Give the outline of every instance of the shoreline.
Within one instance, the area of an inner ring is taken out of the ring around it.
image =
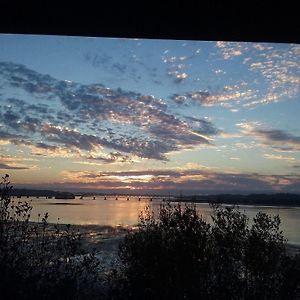
[[[81,237],[81,248],[84,252],[78,255],[78,257],[82,257],[89,253],[94,252],[104,272],[109,271],[113,268],[118,265],[118,252],[120,243],[123,241],[126,234],[137,230],[139,226],[126,226],[96,225],[90,224],[82,225],[70,224],[69,231],[72,232],[78,232]],[[287,241],[285,245],[286,247],[286,254],[290,256],[300,255],[300,243]],[[63,231],[67,229],[69,224],[63,224],[47,223],[47,233],[51,234],[57,229],[54,227],[58,225],[59,230]],[[42,227],[44,223],[38,222],[29,222],[31,223]]]
[[[185,204],[185,203],[190,204],[190,203],[195,204],[208,204],[206,205],[213,204],[227,205],[236,206],[241,206],[258,207],[262,207],[270,208],[268,207],[285,208],[295,208],[300,209],[300,203],[295,205],[296,204],[291,204],[283,203],[279,204],[275,203],[255,203],[243,202],[223,201],[203,200],[196,200],[190,199],[186,200],[178,199],[171,199],[166,201],[163,203],[168,203],[168,202],[172,203],[176,203]]]
[[[296,243],[288,242],[286,244],[286,248],[287,252],[289,255],[293,255],[300,254],[300,244]]]
[[[56,231],[55,226],[58,226],[59,230],[62,231],[66,230],[68,225],[70,225],[69,232],[79,233],[81,237],[81,250],[84,252],[74,255],[80,259],[86,255],[86,254],[94,252],[96,256],[100,263],[100,266],[103,272],[110,271],[117,263],[119,245],[123,240],[126,234],[131,231],[135,230],[135,227],[127,226],[94,225],[89,224],[85,225],[69,224],[65,224],[47,223],[47,234],[50,234]],[[34,225],[43,226],[43,223],[39,222],[29,222]]]
[[[300,194],[294,193],[274,193],[270,194],[266,193],[246,194],[232,194],[228,193],[218,194],[211,194],[203,195],[205,194],[185,195],[164,195],[160,194],[146,195],[133,195],[113,193],[114,194],[106,194],[107,197],[114,197],[118,196],[123,197],[139,197],[153,199],[153,201],[168,202],[195,203],[206,203],[204,204],[214,203],[228,205],[246,205],[262,207],[287,207],[300,208]],[[59,192],[39,190],[34,190],[16,189],[11,196],[18,199],[29,198],[35,197],[40,198],[50,199],[54,200],[53,205],[77,205],[74,203],[69,203],[68,200],[72,200],[78,199],[78,194],[74,192],[74,198],[61,198],[60,200],[67,200],[65,203],[55,203],[55,200],[59,200],[53,197],[54,193],[59,193]],[[104,197],[102,194],[92,193],[87,195],[81,194],[81,197],[85,198]]]
[[[116,245],[120,243],[123,239],[127,233],[136,231],[138,227],[136,226],[123,226],[119,225],[115,226],[107,225],[95,225],[91,224],[83,225],[72,225],[71,223],[70,228],[72,230],[77,231],[81,234],[82,240],[82,244],[83,248],[90,251],[94,249],[98,252],[103,250],[107,251],[112,250],[117,250]],[[300,243],[290,241],[286,241],[286,247],[288,252],[300,252]],[[54,229],[54,223],[49,223],[50,230]],[[68,224],[58,224],[61,229]]]

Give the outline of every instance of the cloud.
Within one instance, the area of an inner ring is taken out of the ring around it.
[[[221,131],[221,132],[218,137],[221,138],[228,139],[239,138],[243,136],[239,133],[237,133]],[[236,143],[235,145],[238,147],[242,148],[242,147],[246,145],[241,145],[241,143]]]
[[[42,149],[41,142],[54,147],[70,148],[77,155],[77,151],[94,152],[104,147],[109,153],[120,153],[124,157],[133,155],[143,158],[162,160],[167,160],[167,154],[176,151],[201,145],[210,145],[211,141],[210,136],[218,134],[214,126],[207,121],[183,119],[170,113],[166,104],[163,100],[150,95],[144,95],[130,91],[125,91],[119,88],[111,89],[100,83],[84,85],[66,80],[58,80],[48,75],[44,75],[29,69],[22,65],[11,63],[0,63],[0,73],[6,85],[13,86],[14,91],[20,90],[29,94],[32,100],[22,100],[15,98],[6,105],[0,114],[0,118],[10,135],[24,134],[23,139],[29,141],[32,147]],[[33,99],[43,99],[38,103],[33,103]],[[113,156],[106,161],[115,162]],[[52,152],[59,153],[54,148]],[[83,157],[90,155],[82,153]]]
[[[25,137],[22,135],[11,133],[4,131],[0,129],[0,140],[3,141],[8,141],[16,139],[21,139]]]
[[[157,68],[144,63],[140,58],[140,54],[139,51],[135,51],[133,50],[129,53],[124,52],[122,56],[123,64],[113,56],[106,53],[100,50],[96,51],[92,51],[85,54],[83,60],[95,68],[100,68],[108,74],[113,74],[113,78],[111,80],[109,75],[107,76],[106,80],[110,80],[115,81],[117,75],[119,80],[124,80],[126,76],[126,81],[131,80],[135,82],[139,82],[142,76],[148,75],[151,79],[157,76]],[[130,40],[125,41],[130,43]],[[142,58],[145,59],[145,57]]]
[[[37,166],[28,166],[21,164],[24,162],[29,162],[36,161],[36,159],[21,157],[9,155],[0,155],[0,169],[20,170],[30,169],[35,167]]]
[[[268,154],[264,154],[263,156],[268,159],[277,160],[293,161],[295,161],[295,158],[293,157],[280,155]]]
[[[245,45],[244,43],[234,42],[229,42],[217,41],[216,43],[216,47],[218,48],[222,55],[225,60],[227,60],[232,59],[238,56],[241,56],[246,49],[247,51],[247,47],[245,50]]]
[[[294,169],[298,169],[297,170],[299,169],[300,171],[300,164],[294,164],[296,165],[292,165],[293,170]]]
[[[94,152],[104,147],[114,149],[139,156],[140,157],[157,159],[164,160],[167,158],[163,154],[171,150],[176,150],[176,147],[172,148],[172,146],[162,142],[158,141],[151,141],[139,139],[132,137],[114,138],[111,140],[92,135],[85,134],[81,134],[80,132],[59,126],[47,125],[42,128],[41,133],[48,141],[64,145],[66,147],[74,147],[78,149]],[[109,159],[109,160],[114,161],[113,159]]]
[[[127,155],[123,155],[122,153],[118,152],[111,152],[107,155],[97,156],[90,155],[82,158],[89,160],[99,161],[105,163],[132,163],[133,161],[131,157]]]
[[[166,72],[167,70],[167,75],[172,79],[174,83],[181,83],[185,81],[189,76],[187,72],[187,70],[189,67],[185,62],[193,57],[195,55],[187,56],[177,56],[163,55],[161,58],[162,62],[167,65]],[[163,53],[166,54],[168,53]]]
[[[223,82],[227,82],[221,92],[218,87],[191,91],[170,98],[180,104],[185,103],[187,99],[193,101],[203,106],[216,106],[220,105],[228,108],[234,111],[239,108],[253,108],[259,105],[264,105],[292,98],[298,95],[300,83],[300,46],[292,44],[281,47],[270,44],[239,42],[230,42],[219,41],[215,43],[216,53],[212,52],[202,66],[210,68],[216,82],[220,82],[221,76]],[[180,64],[177,56],[163,56],[164,63],[174,68],[168,71],[176,83],[176,77],[183,73],[193,80],[192,72],[188,72],[182,67],[178,68]],[[218,68],[214,66],[218,61],[222,61],[222,69]],[[196,81],[205,82],[200,73]]]
[[[174,74],[175,76],[175,82],[178,83],[182,82],[188,78],[188,74],[184,72],[183,73],[179,73],[180,72]]]
[[[300,191],[300,177],[297,175],[266,175],[254,173],[224,173],[214,172],[211,170],[203,168],[204,169],[167,169],[155,170],[108,172],[72,171],[65,171],[62,175],[65,184],[83,183],[83,186],[88,185],[94,188],[109,190],[117,190],[121,191],[132,190],[155,191],[156,193],[167,190],[175,192],[182,191],[189,193],[234,193],[265,192],[286,191],[290,186],[294,190]]]
[[[254,73],[258,77],[262,78],[267,86],[266,92],[259,95],[258,99],[249,102],[244,104],[245,107],[251,107],[256,106],[259,104],[266,104],[279,101],[283,99],[295,97],[299,93],[300,79],[299,71],[300,67],[299,59],[300,53],[300,45],[293,45],[293,44],[283,48],[279,47],[275,47],[265,44],[257,44],[255,43],[248,46],[255,49],[254,55],[249,51],[250,56],[243,63],[248,66],[250,72]]]
[[[215,135],[220,134],[220,130],[217,129],[212,122],[211,122],[206,119],[201,119],[193,117],[185,117],[185,119],[191,122],[191,125],[196,132],[200,134],[207,135]]]
[[[31,155],[35,156],[48,157],[80,157],[80,153],[78,150],[70,148],[71,147],[65,147],[48,144],[42,142],[38,142],[34,143],[28,140],[20,139],[11,139],[10,142],[15,145],[21,147],[25,147],[29,150]]]
[[[192,100],[199,103],[199,104],[206,105],[204,104],[209,104],[210,100],[209,101],[210,93],[207,91],[198,91],[190,93],[189,93],[184,96],[187,97]]]
[[[112,66],[113,68],[117,70],[121,73],[125,73],[127,69],[127,65],[119,63],[114,63]]]
[[[259,140],[264,144],[270,146],[276,150],[287,151],[300,151],[300,136],[296,136],[287,132],[283,130],[275,129],[268,129],[262,128],[261,124],[253,122],[243,123],[237,124],[245,135],[251,136]]]
[[[86,54],[85,53],[84,59],[85,61],[90,63],[95,67],[99,67],[103,65],[105,65],[112,62],[113,58],[113,57],[101,52],[95,53],[90,52]]]
[[[12,166],[5,163],[0,162],[0,169],[4,169],[15,170],[22,170],[29,169],[29,167],[28,167]]]
[[[3,162],[7,163],[7,162],[11,163],[11,162],[28,161],[36,161],[36,159],[30,158],[21,157],[9,155],[0,155],[0,160]]]
[[[93,150],[96,146],[100,144],[100,139],[92,135],[82,134],[75,130],[70,129],[59,126],[55,126],[50,124],[44,124],[41,129],[41,133],[47,140],[51,142],[55,142],[59,144],[63,144],[65,146],[73,146],[80,149],[87,150]]]
[[[178,104],[184,104],[188,98],[186,97],[188,96],[182,95],[174,94],[170,96],[169,97],[169,98]]]
[[[239,87],[229,89],[228,86],[224,86],[223,92],[212,92],[205,90],[200,90],[186,93],[182,95],[174,94],[169,97],[178,104],[182,104],[189,100],[198,104],[202,106],[218,106],[216,105],[232,108],[230,107],[238,105],[241,103],[255,97],[255,92],[250,89],[244,90],[239,90]],[[234,108],[230,110],[235,111]]]
[[[0,122],[1,122],[7,126],[12,128],[15,132],[16,131],[27,133],[30,132],[34,132],[36,131],[36,127],[40,125],[41,121],[39,119],[24,115],[22,116],[19,114],[10,109],[2,113],[0,111]]]

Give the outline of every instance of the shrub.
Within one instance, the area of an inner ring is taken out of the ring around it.
[[[161,206],[158,218],[154,218],[153,214],[148,207],[140,216],[139,230],[128,234],[120,246],[119,257],[121,268],[114,270],[111,275],[111,299],[118,299],[273,299],[286,299],[287,294],[291,300],[295,296],[299,287],[300,265],[299,256],[290,257],[285,253],[286,243],[280,230],[280,220],[278,216],[273,217],[261,212],[254,218],[253,225],[249,226],[249,219],[235,207],[224,207],[217,205],[213,205],[212,224],[207,223],[197,214],[195,206],[167,205]]]
[[[6,299],[79,299],[95,297],[99,292],[99,288],[95,285],[98,283],[99,265],[94,253],[84,254],[81,250],[81,246],[80,233],[73,230],[70,225],[55,226],[55,230],[51,229],[47,221],[48,216],[47,212],[44,216],[41,223],[34,223],[30,222],[30,214],[32,207],[29,203],[20,201],[16,204],[12,201],[9,194],[12,187],[9,181],[9,176],[5,175],[2,179],[1,186],[0,215],[0,293]]]

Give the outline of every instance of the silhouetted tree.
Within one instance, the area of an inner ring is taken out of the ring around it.
[[[155,217],[148,207],[140,216],[140,223],[139,230],[128,234],[119,249],[119,257],[122,267],[113,271],[110,278],[112,299],[259,299],[286,299],[287,294],[291,300],[295,296],[299,287],[300,265],[299,256],[288,256],[285,250],[286,244],[280,229],[280,220],[278,216],[273,217],[261,212],[253,219],[253,225],[249,226],[249,219],[235,207],[223,207],[219,205],[213,205],[212,224],[207,223],[196,211],[195,206],[187,206],[183,207],[179,204],[174,207],[169,204],[161,206],[158,218]]]
[[[95,298],[99,293],[96,287],[99,272],[98,261],[95,257],[94,253],[85,254],[81,251],[80,244],[80,234],[72,229],[70,225],[56,227],[56,231],[50,230],[47,222],[48,214],[46,213],[39,224],[30,222],[30,213],[33,207],[27,202],[21,202],[15,203],[11,201],[10,194],[12,187],[9,181],[9,176],[5,175],[0,183],[1,187],[0,212],[0,297],[4,299],[74,299]]]

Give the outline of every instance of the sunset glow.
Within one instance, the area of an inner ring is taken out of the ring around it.
[[[158,40],[12,35],[0,35],[0,167],[2,174],[8,173],[16,187],[59,189],[72,191],[84,189],[94,191],[132,193],[185,193],[300,192],[300,45],[268,43]]]

